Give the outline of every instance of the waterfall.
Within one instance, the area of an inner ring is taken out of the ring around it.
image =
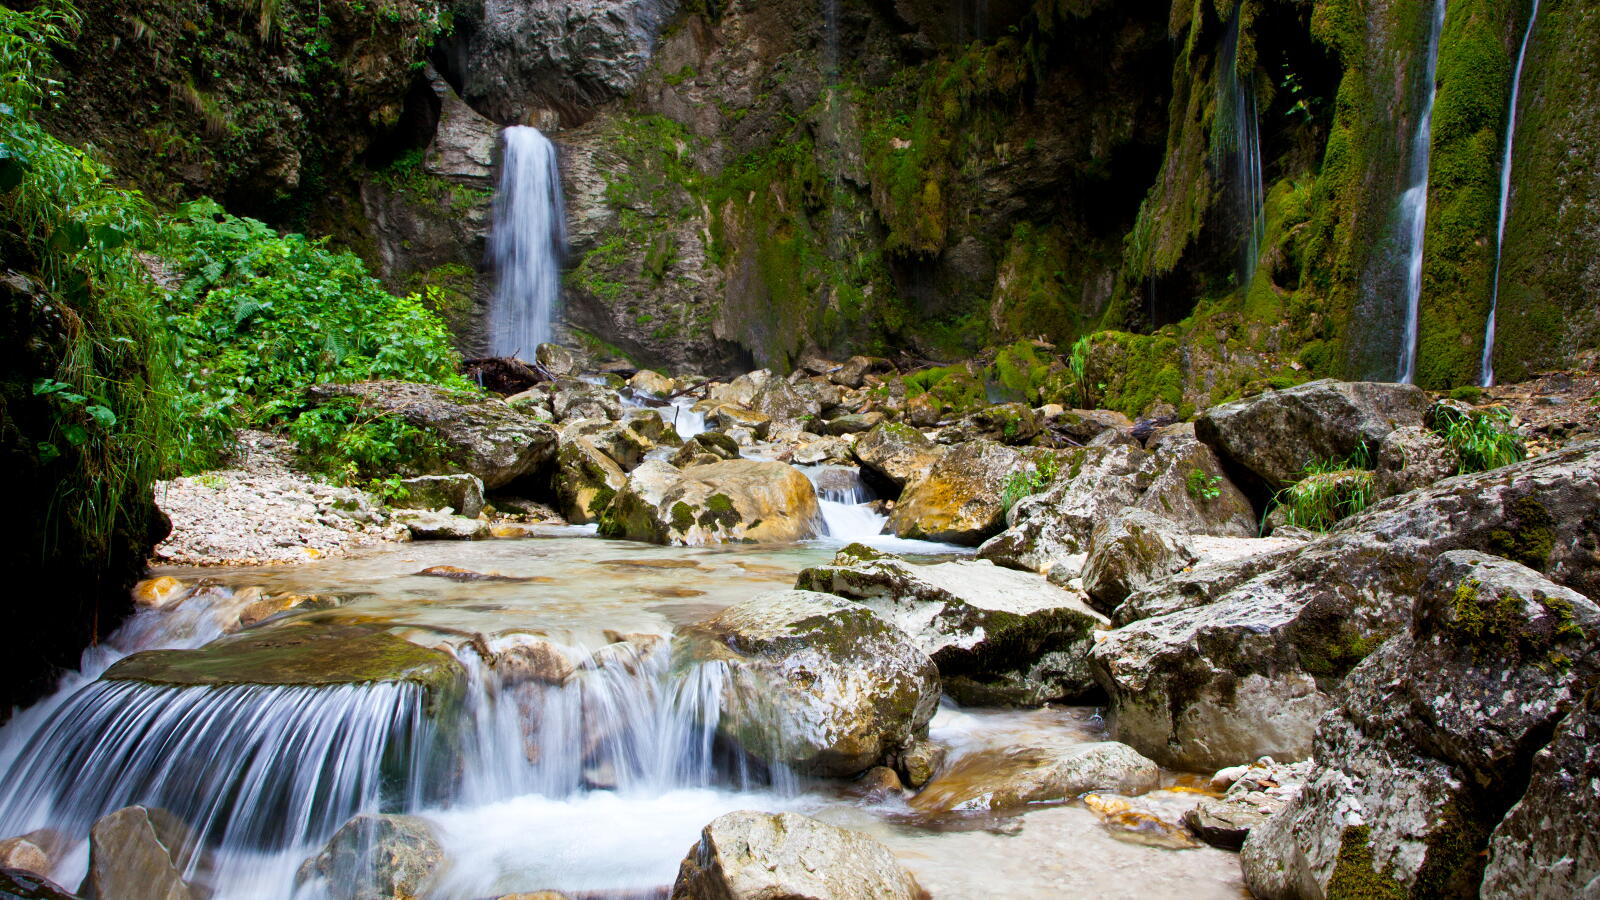
[[[9,835],[43,827],[59,830],[79,847],[52,874],[70,884],[87,871],[87,832],[99,817],[129,805],[166,809],[193,829],[192,838],[175,854],[185,862],[185,879],[204,883],[215,874],[226,879],[228,897],[290,897],[297,866],[354,813],[379,810],[386,778],[414,787],[429,781],[406,767],[423,759],[431,731],[423,720],[422,689],[413,685],[165,687],[136,682],[96,681],[65,700],[7,770],[8,792],[0,813]],[[417,795],[392,798],[407,807],[421,802]]]
[[[1518,55],[1511,92],[1501,176],[1494,276],[1490,308],[1486,325],[1484,346],[1480,368],[1482,386],[1488,387],[1494,384],[1493,355],[1505,232],[1510,209],[1514,147],[1518,118],[1518,104],[1522,74],[1529,45],[1538,19],[1540,0],[1533,0],[1530,17]]]
[[[559,298],[561,261],[565,248],[565,220],[559,169],[554,145],[534,127],[518,126],[505,129],[501,177],[494,203],[493,223],[488,250],[498,278],[489,313],[489,334],[491,354],[532,359],[536,346],[552,339],[552,321]]]
[[[1436,0],[1431,26],[1425,70],[1425,101],[1413,140],[1409,164],[1409,186],[1401,198],[1399,234],[1406,264],[1406,295],[1405,320],[1400,359],[1396,379],[1400,384],[1414,381],[1419,327],[1431,150],[1431,124],[1437,91],[1437,70],[1439,46],[1446,14],[1446,0]]]
[[[1218,63],[1216,123],[1213,134],[1213,160],[1218,169],[1224,169],[1231,212],[1243,229],[1238,273],[1240,288],[1247,290],[1254,273],[1265,236],[1264,193],[1258,112],[1253,75],[1239,73],[1238,61],[1241,36],[1241,12],[1236,12],[1224,37]]]
[[[875,541],[881,537],[887,517],[867,505],[873,498],[861,479],[859,470],[848,466],[822,465],[801,468],[815,488],[827,536],[843,542]]]

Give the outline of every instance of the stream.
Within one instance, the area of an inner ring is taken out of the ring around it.
[[[1212,848],[1165,850],[1108,830],[1082,805],[1039,805],[1020,815],[918,813],[901,796],[870,793],[851,783],[753,769],[713,748],[720,672],[715,664],[675,668],[660,636],[763,591],[790,588],[801,568],[830,560],[841,537],[782,547],[671,548],[600,539],[584,528],[546,527],[521,540],[396,544],[351,557],[276,568],[165,569],[152,572],[200,585],[180,604],[139,611],[108,643],[90,650],[56,695],[17,715],[0,733],[0,767],[8,772],[0,813],[6,835],[53,828],[66,846],[52,874],[62,885],[78,886],[88,866],[87,830],[101,815],[134,803],[167,808],[198,831],[186,876],[225,898],[327,897],[327,884],[296,873],[350,814],[375,811],[416,813],[431,823],[450,862],[431,896],[464,900],[552,888],[594,897],[662,895],[704,824],[738,809],[792,810],[871,834],[888,846],[935,897],[1239,897],[1242,890],[1236,857]],[[466,669],[468,686],[452,723],[460,771],[445,774],[428,764],[447,727],[430,726],[420,690],[407,683],[339,686],[168,687],[95,678],[117,659],[140,649],[198,647],[221,635],[248,601],[280,594],[317,595],[318,601],[254,626],[260,632],[306,624],[381,626],[418,644],[451,651]],[[1095,709],[964,710],[947,703],[931,723],[931,738],[949,747],[951,762],[1036,732],[1072,742],[1105,739]],[[482,654],[531,635],[556,643],[573,660],[589,659],[562,688],[512,683],[486,666]],[[1174,822],[1195,778],[1171,774],[1164,789],[1135,801]],[[828,524],[869,530],[872,513],[842,494],[829,499]],[[594,665],[591,651],[606,645],[644,648],[622,665]],[[955,548],[884,538],[898,552],[947,559]],[[437,565],[506,578],[469,582],[415,574]]]

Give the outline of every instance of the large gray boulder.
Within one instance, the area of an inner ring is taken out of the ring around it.
[[[928,472],[907,485],[888,520],[887,529],[901,537],[977,546],[1005,527],[1004,489],[1008,477],[1035,468],[1039,457],[1052,451],[1009,447],[986,440],[973,440],[953,447],[936,461]]]
[[[1117,737],[1164,764],[1193,769],[1212,769],[1265,755],[1288,761],[1308,754],[1317,719],[1330,708],[1339,680],[1383,641],[1405,629],[1431,563],[1440,553],[1461,549],[1483,550],[1527,564],[1553,581],[1590,596],[1600,596],[1600,526],[1600,444],[1591,442],[1490,472],[1453,478],[1378,504],[1303,547],[1271,556],[1272,567],[1243,581],[1228,576],[1205,583],[1175,578],[1171,591],[1198,591],[1182,598],[1183,609],[1125,624],[1096,646],[1093,657],[1096,675],[1111,697],[1113,726]]]
[[[1539,882],[1547,876],[1530,874],[1526,851],[1537,842],[1544,858],[1589,866],[1587,879],[1598,873],[1593,840],[1584,851],[1582,827],[1562,835],[1545,825],[1550,806],[1502,825],[1539,751],[1570,715],[1586,715],[1585,696],[1600,679],[1600,606],[1516,563],[1474,551],[1451,551],[1433,565],[1408,627],[1350,673],[1340,704],[1316,731],[1315,768],[1305,788],[1284,810],[1251,831],[1241,856],[1247,882],[1257,896],[1272,898],[1337,896],[1356,882],[1374,885],[1386,896],[1476,896],[1493,830],[1506,884]],[[1553,743],[1541,759],[1553,772],[1564,748]],[[1535,779],[1528,789],[1535,798],[1552,787]],[[1556,896],[1535,891],[1516,896]]]
[[[794,813],[739,811],[723,815],[706,826],[681,865],[671,896],[675,900],[912,900],[925,895],[886,847],[865,835]]]
[[[783,591],[764,594],[730,608],[701,623],[679,629],[674,641],[673,658],[689,665],[720,664],[726,667],[718,731],[759,759],[811,774],[849,776],[877,764],[887,755],[924,736],[940,695],[937,668],[907,635],[863,605],[832,595],[801,591]]]
[[[927,438],[923,433],[912,426],[900,423],[886,422],[872,427],[858,440],[853,449],[857,459],[865,466],[897,486],[903,487],[927,474],[946,450]]]
[[[1396,429],[1387,436],[1378,448],[1373,486],[1376,498],[1382,499],[1435,483],[1456,474],[1459,467],[1459,458],[1454,449],[1438,434],[1422,426],[1405,426]]]
[[[1193,424],[1183,423],[1158,430],[1146,443],[1148,454],[1143,468],[1151,480],[1135,505],[1170,522],[1191,534],[1221,537],[1254,537],[1258,531],[1257,517],[1249,499],[1229,477],[1212,449],[1197,439]]]
[[[1251,397],[1204,411],[1195,422],[1197,436],[1231,464],[1255,477],[1263,487],[1276,490],[1294,482],[1310,461],[1344,459],[1362,447],[1374,453],[1387,435],[1398,427],[1420,425],[1431,401],[1426,393],[1413,385],[1322,380]]]
[[[475,396],[430,385],[391,381],[375,381],[349,384],[320,384],[308,388],[307,397],[318,404],[335,398],[352,398],[373,412],[394,415],[437,436],[445,446],[444,458],[452,470],[476,475],[487,489],[498,489],[534,471],[553,457],[558,442],[554,428],[515,410],[498,398]]]
[[[770,379],[756,391],[748,405],[752,411],[765,415],[777,422],[798,423],[809,422],[820,416],[820,404],[817,399],[802,393],[787,381],[775,378]]]
[[[854,544],[840,553],[832,565],[804,569],[797,580],[797,589],[828,592],[860,601],[902,630],[938,665],[945,692],[966,705],[1036,705],[1046,701],[1079,698],[1094,687],[1086,659],[1096,631],[1107,626],[1106,620],[1089,607],[1081,593],[1058,588],[1037,575],[999,568],[986,561],[961,561],[919,566]]]
[[[186,882],[182,877],[191,856],[197,849],[197,840],[186,824],[165,810],[133,806],[115,811],[97,820],[91,830],[89,868],[82,890],[85,900],[195,900],[205,895]]]
[[[445,475],[427,475],[402,480],[400,484],[405,492],[404,496],[391,501],[391,506],[400,508],[423,509],[439,509],[448,508],[465,517],[477,517],[484,507],[483,484],[477,476],[462,473]]]
[[[808,539],[819,534],[823,523],[813,485],[801,472],[788,464],[738,459],[679,469],[667,463],[651,459],[634,470],[601,518],[601,532],[607,536],[674,545],[703,545],[732,542],[781,543]]]
[[[1092,531],[1089,551],[1082,575],[1083,588],[1089,594],[1093,607],[1103,612],[1112,612],[1132,593],[1163,581],[1197,561],[1199,556],[1187,534],[1179,530],[1169,521],[1141,508],[1130,508],[1113,517],[1102,520]]]
[[[608,455],[598,448],[589,437],[576,436],[569,440],[563,440],[557,453],[554,486],[559,509],[569,523],[581,525],[597,521],[604,513],[618,492],[627,485],[628,474]]]
[[[300,881],[315,881],[329,900],[406,900],[428,896],[433,882],[446,863],[445,854],[429,822],[415,816],[362,814],[346,822],[329,840],[319,853],[305,862],[300,869]]]

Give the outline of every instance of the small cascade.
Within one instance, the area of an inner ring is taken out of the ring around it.
[[[559,301],[561,261],[565,251],[565,218],[560,175],[555,146],[537,128],[518,126],[505,129],[501,178],[494,202],[494,215],[488,250],[498,278],[489,313],[489,341],[492,355],[531,359],[537,346],[553,339],[552,321]]]
[[[1529,21],[1518,55],[1511,91],[1501,176],[1494,276],[1490,308],[1486,324],[1484,347],[1480,367],[1480,385],[1489,388],[1494,384],[1493,358],[1498,300],[1505,233],[1510,207],[1515,140],[1518,120],[1518,105],[1522,75],[1528,49],[1538,20],[1540,0],[1533,0]]]
[[[53,873],[57,880],[72,885],[86,873],[88,830],[102,815],[133,804],[166,809],[193,829],[192,843],[177,854],[187,861],[185,877],[231,897],[281,898],[291,896],[296,867],[354,813],[378,810],[385,800],[402,807],[420,804],[421,796],[383,797],[386,780],[415,791],[429,780],[409,767],[426,759],[431,732],[423,718],[422,690],[414,685],[167,687],[134,682],[95,681],[66,700],[10,766],[6,778],[11,788],[0,811],[9,833],[52,827],[80,845]]]
[[[811,466],[802,469],[814,486],[828,537],[844,542],[875,541],[881,538],[887,517],[868,505],[873,497],[862,480],[858,469],[846,466]]]
[[[662,414],[668,423],[672,425],[680,438],[686,441],[706,431],[706,417],[704,412],[698,412],[693,409],[694,401],[689,398],[678,398],[662,410]]]
[[[1239,72],[1239,47],[1241,39],[1241,13],[1235,12],[1223,40],[1218,59],[1217,108],[1212,146],[1214,166],[1224,174],[1229,211],[1242,229],[1238,275],[1241,289],[1247,290],[1255,271],[1265,237],[1264,188],[1258,108],[1253,74]]]
[[[1437,92],[1437,68],[1440,42],[1446,14],[1446,0],[1436,0],[1431,24],[1425,70],[1425,100],[1412,143],[1408,172],[1408,187],[1400,201],[1399,250],[1405,261],[1406,283],[1405,317],[1400,359],[1396,379],[1400,384],[1414,381],[1419,328],[1431,150],[1431,123]]]

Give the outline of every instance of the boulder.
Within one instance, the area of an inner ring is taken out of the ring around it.
[[[1106,410],[1089,410],[1077,409],[1063,410],[1059,407],[1047,409],[1047,414],[1043,416],[1043,424],[1046,430],[1066,438],[1077,444],[1087,444],[1105,431],[1117,431],[1130,434],[1135,424],[1123,413]]]
[[[626,473],[642,463],[646,455],[654,446],[653,441],[643,435],[640,429],[628,427],[625,423],[599,419],[581,419],[568,422],[561,428],[560,439],[563,444],[582,438],[587,441],[610,459]],[[560,452],[558,448],[557,458],[559,462]]]
[[[581,366],[581,361],[574,351],[554,343],[542,343],[535,348],[535,361],[554,378],[567,378],[577,375]]]
[[[754,397],[759,389],[766,385],[773,377],[771,372],[763,369],[742,374],[728,383],[715,385],[708,390],[707,399],[740,407],[749,408]]]
[[[1190,590],[1177,611],[1131,622],[1111,632],[1093,651],[1095,674],[1110,696],[1114,735],[1164,764],[1189,769],[1214,769],[1236,760],[1269,755],[1281,760],[1302,759],[1310,750],[1317,719],[1330,708],[1337,682],[1377,646],[1409,625],[1413,603],[1425,581],[1429,565],[1441,553],[1461,549],[1485,551],[1528,564],[1556,583],[1590,596],[1600,596],[1600,443],[1588,442],[1494,471],[1456,477],[1382,502],[1344,521],[1324,538],[1269,556],[1271,566],[1245,580],[1225,576],[1204,584],[1175,578],[1166,591]]]
[[[739,811],[723,815],[707,825],[681,865],[671,896],[675,900],[853,900],[914,900],[923,895],[910,874],[903,869],[888,848],[868,836],[797,814]]]
[[[1584,701],[1558,724],[1550,743],[1534,755],[1531,776],[1526,792],[1492,833],[1480,896],[1489,900],[1513,900],[1530,897],[1591,897],[1600,879],[1600,844],[1594,826],[1600,817],[1600,743],[1600,689],[1591,688]]]
[[[393,507],[414,509],[451,509],[463,516],[474,519],[484,508],[483,483],[476,475],[461,473],[448,475],[428,475],[401,480],[401,486],[405,491],[405,496],[390,502]]]
[[[730,436],[716,432],[703,432],[686,441],[683,446],[671,459],[672,464],[681,468],[740,458],[740,447]]]
[[[794,463],[804,465],[826,464],[845,465],[854,468],[855,459],[852,442],[840,437],[819,437],[801,442],[795,449],[790,458]]]
[[[1307,785],[1283,811],[1252,830],[1241,857],[1248,885],[1261,897],[1336,896],[1357,878],[1397,896],[1469,896],[1478,894],[1487,846],[1524,784],[1537,754],[1600,681],[1600,606],[1516,563],[1471,550],[1442,553],[1431,569],[1407,628],[1351,672],[1338,706],[1317,730],[1314,748],[1316,766]],[[1584,828],[1554,837],[1539,823],[1548,858],[1575,860],[1583,855]],[[1501,859],[1528,858],[1509,829],[1502,831]],[[1589,841],[1590,872],[1596,861]]]
[[[861,388],[868,374],[894,371],[894,366],[890,361],[880,358],[861,356],[852,356],[829,376],[834,383],[848,388]]]
[[[556,420],[563,423],[581,419],[599,419],[616,420],[621,417],[622,408],[620,400],[616,393],[608,388],[585,381],[569,378],[561,378],[554,383],[551,395],[552,412]]]
[[[52,856],[62,848],[61,834],[46,830],[37,830],[33,832],[0,841],[0,868],[8,870],[20,870],[41,876],[47,876],[53,867]]]
[[[1427,394],[1413,385],[1320,380],[1251,397],[1204,411],[1195,422],[1198,438],[1213,448],[1225,461],[1252,475],[1261,486],[1275,490],[1294,482],[1312,460],[1342,460],[1362,448],[1375,453],[1387,435],[1398,427],[1420,425],[1430,402]]]
[[[261,629],[221,638],[194,650],[151,650],[135,653],[117,662],[102,675],[103,680],[178,686],[293,685],[309,686],[378,683],[411,683],[428,692],[432,706],[450,703],[460,694],[465,676],[461,664],[449,653],[423,647],[369,626],[304,624]]]
[[[554,487],[559,508],[569,523],[581,525],[597,521],[609,506],[616,494],[627,484],[628,476],[618,464],[585,436],[562,441],[558,452]]]
[[[764,438],[769,432],[772,425],[772,417],[764,413],[730,405],[721,405],[712,409],[707,415],[707,422],[712,427],[726,433],[738,428],[746,429],[759,438]]]
[[[1435,432],[1421,426],[1405,426],[1396,429],[1387,436],[1378,448],[1375,471],[1374,495],[1376,499],[1382,499],[1435,483],[1456,474],[1459,467],[1459,457],[1451,446]]]
[[[864,433],[883,423],[886,419],[881,412],[868,412],[866,413],[852,413],[841,415],[827,421],[825,425],[826,434],[837,436]]]
[[[673,447],[680,447],[684,441],[678,434],[673,424],[673,420],[679,407],[662,407],[654,409],[629,409],[624,411],[620,426],[637,436],[647,447],[658,445]]]
[[[1019,809],[1033,803],[1069,800],[1089,791],[1106,791],[1124,794],[1142,794],[1160,786],[1160,771],[1156,764],[1125,745],[1113,741],[1078,743],[1044,741],[1035,746],[1026,745],[980,751],[964,756],[938,775],[909,802],[915,809],[930,812]]]
[[[1222,537],[1255,537],[1258,532],[1257,516],[1249,499],[1227,475],[1215,453],[1196,438],[1193,425],[1185,423],[1161,428],[1146,444],[1149,454],[1144,458],[1143,469],[1150,480],[1135,506],[1170,521],[1190,534]]]
[[[628,388],[636,396],[644,398],[662,399],[670,395],[678,388],[678,384],[675,380],[652,370],[645,369],[637,372],[627,382]]]
[[[1169,521],[1141,508],[1130,508],[1113,517],[1100,521],[1091,534],[1089,552],[1082,573],[1083,588],[1089,594],[1093,608],[1108,613],[1112,612],[1133,592],[1145,589],[1188,567],[1199,559],[1192,540]]]
[[[197,840],[187,825],[165,810],[131,806],[113,812],[96,821],[90,832],[89,869],[82,888],[86,900],[199,900],[206,895],[184,881],[183,874],[191,855],[197,848]]]
[[[1032,467],[1037,456],[1049,451],[1023,451],[985,440],[976,440],[954,446],[936,462],[926,474],[907,485],[889,518],[886,529],[901,537],[977,546],[1005,526],[1005,509],[1002,497],[1007,478]]]
[[[980,437],[1010,445],[1027,445],[1041,433],[1040,417],[1026,404],[1014,402],[987,406],[970,415],[962,422],[961,429],[969,437]]]
[[[318,384],[307,389],[308,398],[318,403],[341,397],[353,398],[370,410],[396,416],[437,436],[446,447],[445,458],[454,470],[478,476],[487,490],[497,489],[535,471],[556,453],[556,430],[533,417],[520,413],[498,398],[475,396],[430,385],[390,381],[378,381],[349,384]]]
[[[805,569],[798,577],[796,589],[828,592],[862,602],[905,633],[938,665],[945,692],[965,705],[1035,705],[1052,700],[1079,698],[1094,687],[1086,659],[1096,631],[1106,626],[1106,620],[1088,607],[1082,594],[1056,587],[1038,576],[997,567],[986,561],[961,561],[919,566],[854,544],[841,552],[832,565]]]
[[[301,882],[318,882],[329,900],[416,900],[428,896],[433,880],[446,864],[446,856],[431,826],[418,816],[362,814],[349,820],[333,835],[319,853],[305,862],[300,871]]]
[[[773,420],[787,422],[808,422],[820,416],[820,404],[818,400],[803,393],[786,381],[774,378],[770,379],[755,392],[747,405],[752,411],[765,415]]]
[[[860,438],[853,449],[857,459],[865,466],[897,486],[902,487],[926,475],[945,452],[945,448],[938,446],[914,427],[898,423],[885,422],[873,427]]]
[[[863,771],[925,734],[940,694],[936,664],[906,635],[865,606],[830,594],[779,590],[729,608],[699,624],[678,629],[672,658],[698,664],[719,663],[726,666],[718,731],[757,758],[808,773],[841,777]]]
[[[1007,530],[980,546],[979,555],[1000,565],[1053,575],[1058,584],[1078,575],[1087,556],[1090,538],[1096,523],[1136,503],[1150,482],[1147,471],[1148,453],[1135,445],[1081,447],[1063,454],[1056,478],[1040,493],[1019,499],[1006,514]]]
[[[469,518],[434,510],[401,510],[394,514],[394,520],[406,527],[414,540],[482,540],[491,536],[491,527],[488,522],[475,518]]]
[[[604,535],[673,545],[700,545],[733,542],[769,543],[798,541],[814,537],[821,529],[820,509],[810,481],[798,470],[784,463],[733,460],[681,469],[660,461],[648,461],[633,471],[600,522]]]

